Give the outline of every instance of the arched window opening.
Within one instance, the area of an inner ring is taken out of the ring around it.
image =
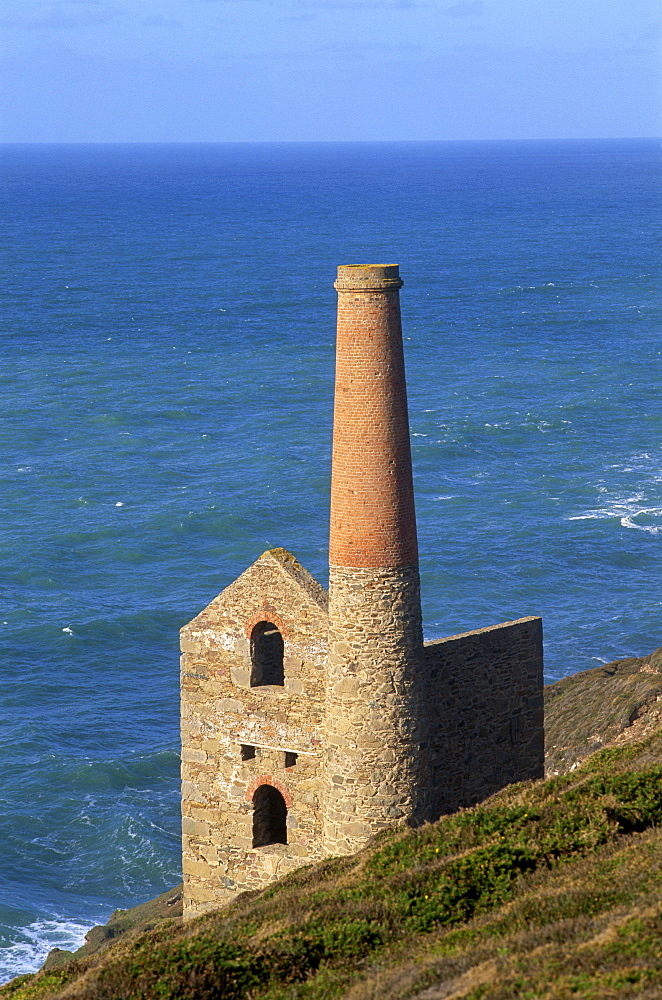
[[[283,662],[284,648],[283,638],[276,625],[267,621],[261,621],[254,627],[251,637],[251,654],[252,668],[250,686],[273,685],[284,686],[284,666]]]
[[[266,784],[258,787],[253,796],[254,809],[253,818],[253,847],[260,847],[275,843],[287,844],[287,809],[285,801],[282,795],[276,788]]]

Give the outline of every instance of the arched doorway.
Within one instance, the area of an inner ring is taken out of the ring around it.
[[[254,627],[251,636],[251,656],[252,666],[250,686],[270,685],[284,686],[284,643],[282,635],[276,625],[267,621],[260,621]]]
[[[253,847],[260,847],[275,843],[287,844],[287,807],[283,795],[271,785],[265,784],[258,787],[253,796],[254,811],[253,816]]]

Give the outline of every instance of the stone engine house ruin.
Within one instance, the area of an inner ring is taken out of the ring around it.
[[[423,642],[415,516],[400,313],[398,266],[341,266],[338,270],[338,320],[331,497],[329,594],[284,548],[266,552],[182,630],[182,786],[184,907],[189,917],[229,902],[238,892],[261,887],[304,863],[359,850],[380,829],[398,823],[418,824],[483,798],[509,783],[543,776],[542,620],[529,617],[430,642]]]

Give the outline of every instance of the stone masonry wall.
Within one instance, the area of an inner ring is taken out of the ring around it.
[[[417,816],[427,783],[420,752],[419,699],[423,651],[418,567],[350,569],[334,566],[330,567],[329,634],[325,729],[324,850],[331,855],[354,853],[378,830]]]
[[[429,758],[433,794],[430,819],[480,801],[509,783],[542,777],[544,769],[542,622],[540,618],[530,617],[430,642],[425,644],[425,671],[428,688],[429,743],[426,751]]]
[[[262,886],[298,866],[321,857],[322,725],[327,623],[326,593],[283,549],[266,553],[181,632],[183,873],[185,916],[192,916],[231,900],[237,892]],[[256,622],[266,620],[276,623],[284,639],[285,684],[250,687],[250,634]],[[253,794],[260,784],[271,784],[282,793],[287,805],[287,843],[252,848]],[[255,757],[243,760],[242,745],[254,748]]]

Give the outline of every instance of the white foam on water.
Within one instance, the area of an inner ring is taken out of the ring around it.
[[[594,510],[581,514],[567,517],[567,520],[572,521],[613,518],[620,516],[618,512],[608,508]]]
[[[0,948],[0,984],[20,975],[37,971],[44,962],[49,951],[56,947],[66,950],[74,951],[84,943],[86,934],[93,925],[72,921],[52,919],[39,919],[25,926],[14,930],[15,940],[7,946]]]
[[[638,496],[628,498],[625,502],[616,503],[610,507],[597,508],[577,515],[570,516],[566,519],[570,521],[612,519],[618,519],[622,527],[646,532],[655,535],[662,533],[662,524],[650,523],[651,519],[662,518],[662,507],[633,507],[628,505],[640,503],[642,498]]]
[[[662,515],[662,508],[644,508],[631,514],[629,514],[621,518],[620,522],[622,526],[627,528],[644,531],[651,534],[658,534],[662,533],[662,525],[648,524],[642,524],[637,522],[634,518],[641,517],[653,517]]]

